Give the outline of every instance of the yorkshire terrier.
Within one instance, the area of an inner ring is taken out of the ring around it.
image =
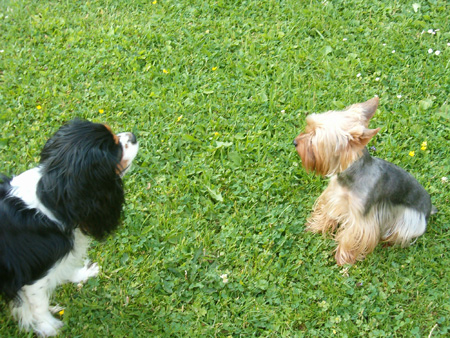
[[[372,252],[380,241],[390,244],[397,244],[405,247],[425,232],[430,214],[437,211],[431,203],[430,196],[414,177],[396,165],[370,155],[365,146],[381,129],[369,129],[368,125],[378,106],[379,100],[377,96],[365,102],[354,104],[341,111],[330,111],[320,114],[311,114],[306,119],[307,125],[304,132],[297,136],[293,142],[306,170],[331,178],[328,186],[315,203],[313,212],[307,223],[307,230],[317,233],[336,232],[335,237],[337,244],[335,258],[338,265],[351,264],[363,259]]]

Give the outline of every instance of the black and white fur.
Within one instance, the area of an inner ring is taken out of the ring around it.
[[[60,309],[50,307],[49,299],[56,286],[68,282],[79,283],[99,274],[99,265],[91,263],[85,258],[91,238],[102,239],[118,227],[124,198],[121,178],[129,168],[138,150],[137,138],[131,133],[122,133],[115,136],[106,125],[79,120],[75,120],[60,128],[53,137],[48,140],[42,151],[39,165],[11,179],[3,176],[0,180],[0,292],[10,304],[12,314],[19,322],[21,328],[28,330],[33,329],[39,336],[51,336],[57,334],[63,323],[52,316],[51,312],[56,312]]]

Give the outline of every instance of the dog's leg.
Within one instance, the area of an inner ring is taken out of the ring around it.
[[[19,322],[20,327],[23,329],[28,330],[32,329],[35,333],[43,337],[54,336],[63,325],[63,322],[53,317],[49,310],[49,296],[54,288],[54,284],[51,279],[51,272],[49,275],[37,281],[31,285],[24,286],[18,294],[18,299],[13,301],[11,304],[11,311],[13,315]]]
[[[90,243],[90,239],[86,236],[81,233],[81,231],[77,231],[75,234],[75,243],[74,250],[69,254],[68,261],[69,265],[71,264],[77,267],[73,269],[71,273],[68,277],[68,280],[73,283],[78,283],[87,281],[90,277],[94,277],[98,275],[100,268],[97,263],[93,263],[88,259],[86,259],[87,255],[87,251]]]
[[[86,281],[90,277],[97,276],[99,271],[99,265],[90,263],[89,260],[85,260],[90,241],[88,237],[84,235],[77,229],[74,234],[74,245],[72,251],[54,266],[47,276],[51,284],[52,282],[52,289],[58,285],[68,282],[78,283]],[[64,309],[58,305],[48,307],[48,310],[52,313],[57,313]]]
[[[398,207],[392,207],[389,214],[385,218],[382,228],[382,236],[381,240],[389,244],[396,244],[405,247],[408,245],[425,232],[427,224],[425,215],[411,208],[402,207],[396,206]]]
[[[306,227],[307,231],[311,231],[315,233],[325,233],[329,231],[334,232],[338,224],[339,212],[335,207],[336,199],[339,198],[337,191],[338,186],[334,176],[327,187],[320,196],[315,203],[313,212],[307,222]]]
[[[76,283],[85,282],[88,278],[93,277],[98,275],[100,267],[95,263],[91,263],[86,257],[90,241],[88,237],[83,234],[77,229],[74,234],[74,245],[72,251],[54,267],[54,275],[58,284],[69,282]]]
[[[93,277],[97,276],[100,270],[100,268],[98,264],[97,263],[93,263],[88,260],[86,260],[84,266],[78,269],[74,272],[70,278],[70,282],[76,283],[85,282],[91,277]]]
[[[317,200],[314,205],[313,211],[307,222],[306,226],[306,230],[316,233],[325,233],[329,231],[333,232],[336,228],[338,223],[336,219],[329,213],[330,208],[329,207],[330,195],[332,191],[329,186],[326,189]]]
[[[61,311],[62,307],[50,307],[49,300],[51,293],[57,285],[67,282],[71,282],[78,283],[86,280],[90,277],[98,275],[99,267],[97,264],[92,264],[87,260],[83,263],[89,244],[89,238],[81,233],[82,232],[76,229],[75,234],[73,250],[52,268],[45,277],[37,281],[31,285],[24,286],[20,292],[17,300],[11,302],[11,310],[14,317],[19,321],[20,327],[26,330],[32,329],[39,335],[44,337],[57,335],[59,329],[63,326],[62,322],[52,316],[51,311]]]
[[[361,206],[355,198],[349,206],[348,214],[344,218],[340,220],[340,226],[336,236],[337,246],[335,258],[338,265],[349,264],[353,264],[358,260],[363,260],[367,254],[371,253],[379,242],[380,236],[380,227],[377,216],[377,210],[375,209],[367,215],[363,215]]]

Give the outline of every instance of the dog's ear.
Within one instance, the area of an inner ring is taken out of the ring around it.
[[[373,137],[379,132],[380,128],[372,129],[365,128],[361,130],[361,129],[357,128],[359,129],[354,129],[350,131],[350,136],[351,134],[352,138],[349,142],[349,144],[353,147],[360,149],[364,148]]]
[[[374,115],[378,106],[379,100],[378,96],[373,98],[365,102],[357,104],[362,110],[362,112],[366,120],[367,124]]]

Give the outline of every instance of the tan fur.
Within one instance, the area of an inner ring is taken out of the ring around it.
[[[342,265],[347,263],[352,264],[357,260],[361,260],[374,249],[379,241],[380,236],[379,225],[375,221],[376,215],[371,213],[367,216],[363,218],[363,205],[359,198],[348,191],[337,183],[337,177],[333,176],[330,181],[329,185],[316,202],[314,208],[314,210],[307,224],[307,230],[320,233],[332,232],[336,231],[335,238],[338,244],[335,257],[338,265]]]
[[[310,171],[314,171],[316,167],[316,158],[312,147],[311,146],[311,136],[307,134],[301,134],[298,138],[298,142],[297,151],[301,158],[303,163],[304,168],[309,172]]]
[[[367,129],[370,118],[374,113],[378,104],[378,98],[374,98],[366,102],[352,105],[343,111],[331,111],[320,114],[312,114],[307,117],[307,125],[304,133],[301,133],[296,139],[297,144],[296,148],[306,170],[315,172],[320,175],[327,176],[331,176],[345,170],[362,155],[362,151],[372,137],[376,135],[380,129]],[[375,109],[370,111],[365,109]]]
[[[317,233],[323,233],[330,232],[335,233],[335,239],[338,243],[335,257],[338,265],[354,263],[358,260],[364,259],[366,255],[373,251],[380,239],[395,242],[399,241],[398,233],[385,234],[381,226],[390,213],[375,207],[366,216],[363,209],[364,201],[354,194],[338,184],[336,174],[345,170],[362,155],[363,150],[372,137],[376,135],[380,129],[368,129],[369,120],[375,113],[378,103],[378,98],[374,98],[366,102],[352,105],[343,111],[331,111],[321,114],[312,114],[307,117],[307,125],[304,132],[299,135],[295,141],[297,151],[302,160],[303,165],[307,171],[314,171],[319,175],[332,176],[328,186],[315,203],[313,212],[307,223],[307,230]],[[404,222],[405,218],[399,217]]]
[[[328,232],[335,233],[334,237],[337,243],[335,258],[338,265],[353,264],[358,260],[362,260],[373,251],[379,242],[399,245],[403,247],[407,246],[416,238],[423,234],[426,228],[426,222],[424,216],[413,210],[405,207],[394,207],[387,205],[377,205],[365,216],[363,212],[363,204],[360,198],[348,191],[337,183],[337,177],[333,175],[329,185],[315,203],[314,210],[307,223],[307,230],[324,234]]]
[[[114,138],[114,142],[117,144],[119,144],[119,140],[118,136],[114,133],[113,132],[110,126],[106,124],[103,125],[108,129],[106,130],[110,131]]]
[[[118,165],[118,167],[116,171],[119,175],[123,170],[125,170],[129,164],[129,161],[125,159],[122,158],[122,159]]]
[[[117,167],[116,172],[118,174],[122,173],[128,166],[130,162],[130,161],[124,158],[122,158]],[[105,124],[104,125],[108,131],[110,131],[113,136],[115,144],[119,144],[120,140],[120,138],[114,133],[109,125]],[[126,144],[125,143],[124,148],[128,148],[128,145]]]

